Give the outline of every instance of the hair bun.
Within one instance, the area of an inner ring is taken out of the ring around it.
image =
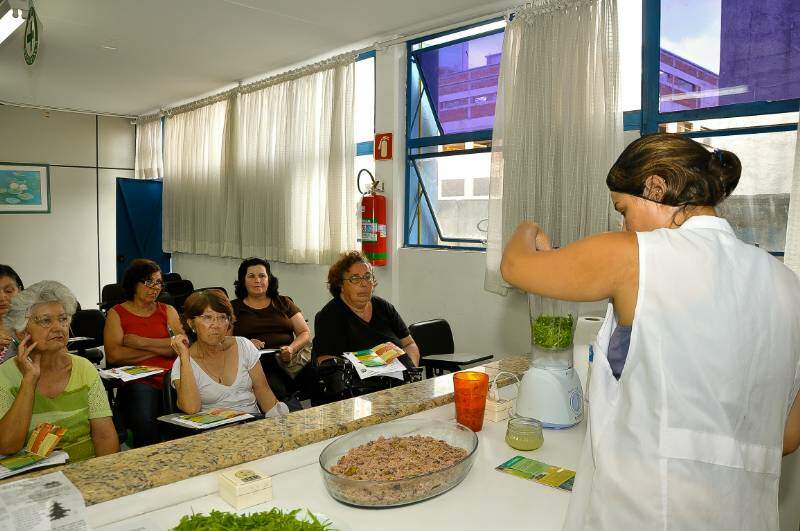
[[[709,172],[719,180],[721,187],[722,197],[718,197],[718,201],[725,199],[732,193],[738,184],[741,174],[741,164],[739,159],[733,152],[717,148],[710,152],[710,158],[708,166]]]

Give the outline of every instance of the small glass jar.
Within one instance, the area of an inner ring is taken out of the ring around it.
[[[515,415],[509,419],[505,440],[508,445],[517,450],[526,451],[536,450],[542,446],[543,442],[542,424],[539,420]]]

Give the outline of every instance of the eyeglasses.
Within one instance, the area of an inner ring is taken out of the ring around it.
[[[148,279],[141,282],[148,288],[153,288],[162,289],[164,283],[160,280],[152,280]]]
[[[375,277],[372,273],[367,273],[362,276],[357,275],[353,275],[350,277],[344,279],[355,285],[361,284],[363,282],[370,284],[375,284]]]
[[[42,316],[31,316],[31,320],[35,322],[39,326],[46,328],[50,328],[57,322],[59,326],[64,327],[68,327],[71,321],[71,316],[65,315],[65,314],[54,318],[48,315]]]
[[[207,326],[215,323],[224,325],[228,325],[231,319],[229,316],[225,315],[214,316],[210,315],[201,315],[197,317]]]

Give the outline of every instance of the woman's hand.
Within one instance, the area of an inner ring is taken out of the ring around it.
[[[536,222],[526,221],[519,225],[512,236],[511,241],[517,241],[526,245],[529,249],[539,251],[547,251],[552,250],[551,242],[549,237]]]
[[[125,334],[123,337],[122,345],[126,347],[132,348],[136,348],[141,349],[144,345],[141,337],[137,335],[133,334]]]
[[[189,357],[189,341],[187,337],[183,334],[179,334],[171,337],[171,347],[178,357],[184,358]]]
[[[263,341],[256,339],[250,339],[250,340],[257,349],[263,349],[265,344],[264,341]]]
[[[23,341],[19,345],[17,355],[14,359],[22,376],[23,380],[28,380],[37,383],[41,374],[40,369],[40,354],[34,352],[37,342],[31,343],[31,336],[27,335]]]
[[[291,361],[294,351],[290,344],[285,346],[281,346],[278,354],[281,362],[287,364]]]

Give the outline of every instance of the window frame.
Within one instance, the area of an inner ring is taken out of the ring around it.
[[[711,119],[738,118],[774,114],[797,112],[800,107],[800,97],[786,100],[745,102],[698,109],[667,112],[661,112],[659,106],[660,90],[659,86],[661,39],[661,0],[642,0],[642,56],[641,109],[623,112],[623,130],[628,131],[637,130],[641,136],[658,132],[660,124],[684,121],[695,121]],[[769,125],[734,127],[710,131],[696,131],[681,133],[690,138],[718,137],[777,132],[796,131],[799,125],[795,122]],[[783,256],[785,252],[769,252],[775,256]]]
[[[421,101],[414,102],[417,90],[410,87],[416,53],[434,50],[505,32],[505,27],[489,29],[485,31],[414,50],[416,44],[503,20],[503,16],[490,19],[413,39],[406,42],[406,121],[405,178],[403,224],[403,246],[409,248],[443,249],[465,251],[486,251],[486,239],[450,237],[443,233],[435,211],[430,200],[430,193],[438,194],[438,190],[428,190],[421,181],[417,160],[491,152],[491,147],[481,147],[452,151],[424,153],[412,153],[413,150],[443,145],[470,142],[483,142],[492,140],[493,129],[486,129],[470,132],[444,134],[438,118],[438,112],[434,112],[437,128],[442,134],[431,136],[412,138],[413,125],[421,105]],[[412,179],[415,174],[415,188],[421,184],[420,193],[416,202],[415,211],[421,212],[425,201],[439,241],[446,244],[431,244],[411,243],[409,237],[414,224],[419,222],[421,215],[410,216]],[[419,93],[419,98],[426,97],[430,98],[430,93],[426,90]],[[447,243],[460,244],[462,245],[447,245]],[[419,78],[424,78],[421,70]]]
[[[374,96],[373,98],[373,140],[360,142],[356,142],[356,156],[370,155],[374,155],[374,141],[375,125],[376,109],[377,105]],[[370,59],[370,58],[376,61],[376,50],[370,50],[357,55],[355,62]],[[373,92],[375,92],[376,81],[376,74],[377,68],[373,68]]]

